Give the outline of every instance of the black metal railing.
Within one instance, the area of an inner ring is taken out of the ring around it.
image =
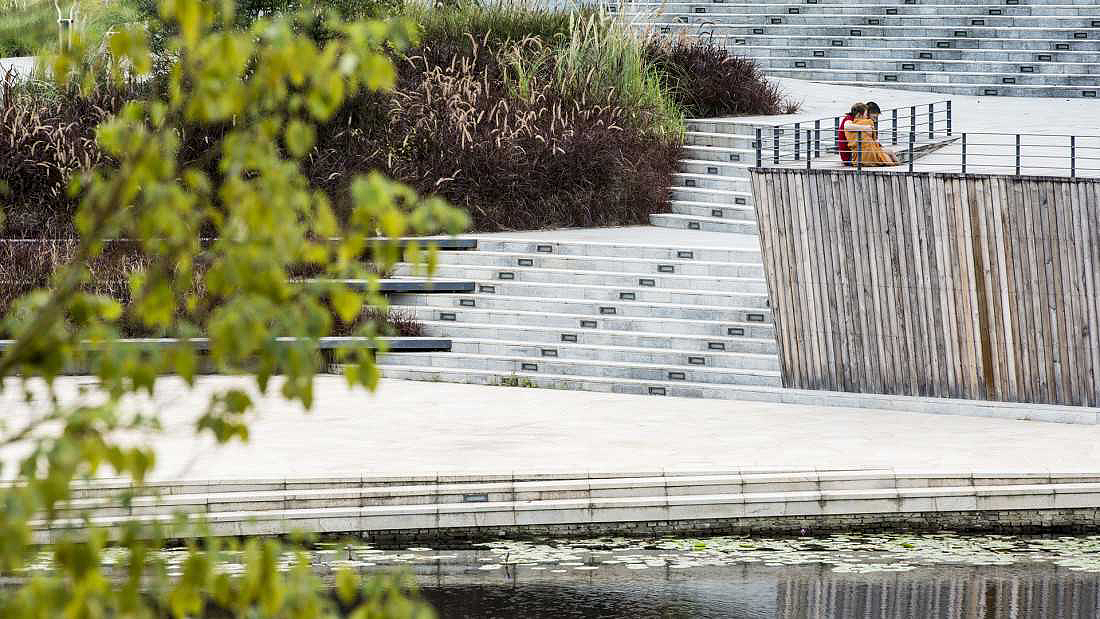
[[[783,124],[757,130],[755,144],[757,166],[788,164],[793,161],[802,161],[837,154],[843,116],[822,118]],[[882,137],[892,145],[906,144],[908,139],[922,144],[926,140],[949,137],[953,135],[952,105],[950,99],[930,103],[882,110],[877,127]]]
[[[921,141],[925,132],[908,132],[897,137],[903,148],[895,152],[881,144],[882,130],[850,128],[846,130],[858,139],[848,141],[848,163],[820,157],[814,153],[814,131],[806,128],[797,142],[800,151],[798,158],[790,148],[796,141],[787,139],[788,148],[778,150],[779,156],[768,159],[766,148],[757,148],[757,167],[843,168],[859,171],[868,168],[907,169],[910,173],[918,170],[960,173],[964,175],[977,173],[1042,176],[1100,177],[1100,135],[1022,134],[990,132],[963,132],[956,135],[953,142],[932,145]],[[898,158],[893,165],[885,165],[880,161],[868,161],[870,149],[879,149]],[[922,145],[931,149],[918,162]],[[762,129],[757,130],[757,139],[767,141]]]

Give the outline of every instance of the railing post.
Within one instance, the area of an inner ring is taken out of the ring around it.
[[[1076,177],[1076,136],[1070,136],[1070,175],[1072,179]]]
[[[892,144],[897,146],[898,142],[898,114],[896,108],[892,110]]]
[[[814,135],[815,140],[814,141],[815,144],[814,149],[815,157],[820,158],[821,154],[821,145],[820,147],[821,134],[820,136],[821,131],[820,120],[815,120]]]
[[[773,146],[773,164],[778,165],[780,161],[779,142],[780,128],[777,126],[773,128],[773,136],[772,140]]]
[[[834,117],[834,121],[833,142],[836,146],[840,135],[840,117]]]
[[[806,129],[806,166],[808,170],[811,169],[812,155],[812,133],[810,129]]]
[[[762,168],[762,155],[763,151],[762,142],[762,128],[757,126],[756,131],[755,153],[756,155],[756,168]]]
[[[914,133],[917,131],[916,118],[916,106],[911,106],[910,111],[910,131]]]
[[[800,159],[800,150],[801,152],[800,143],[801,136],[800,123],[796,122],[794,125],[794,158],[796,161]]]
[[[857,170],[861,172],[862,170],[862,147],[863,131],[861,128],[857,133],[858,137],[857,144]],[[850,145],[849,148],[850,151]]]
[[[1015,138],[1015,175],[1020,177],[1021,173],[1021,135],[1016,133]]]
[[[962,134],[962,149],[961,170],[961,174],[965,176],[967,171],[967,135],[964,131]]]
[[[952,104],[951,100],[946,100],[946,113],[947,117],[946,124],[946,131],[947,137],[952,136]]]
[[[910,173],[914,172],[915,148],[915,133],[911,132],[909,134],[909,153],[908,170]]]
[[[928,104],[928,125],[929,123],[928,132],[929,132],[928,136],[930,140],[935,138],[934,130],[935,126],[934,111],[934,104]]]

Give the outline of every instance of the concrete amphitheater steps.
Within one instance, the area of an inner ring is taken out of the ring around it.
[[[743,56],[757,59],[767,75],[858,86],[873,86],[979,96],[1046,96],[1079,98],[1100,97],[1100,15],[1093,0],[1020,0],[1011,4],[985,1],[937,0],[817,0],[813,2],[632,2],[616,7],[638,28],[665,35],[704,38]]]
[[[117,536],[126,522],[155,523],[169,527],[169,537],[189,537],[198,531],[172,527],[179,515],[187,514],[191,522],[203,522],[213,536],[283,534],[299,531],[315,533],[366,533],[384,531],[479,529],[487,533],[528,526],[639,522],[683,521],[683,531],[694,528],[690,522],[774,518],[773,530],[800,526],[801,518],[858,514],[934,514],[942,512],[997,512],[1090,509],[1100,506],[1100,475],[1085,473],[1052,474],[931,472],[897,473],[887,470],[851,470],[847,471],[691,473],[636,473],[533,476],[523,481],[519,475],[455,476],[451,484],[427,477],[403,485],[396,477],[381,485],[367,479],[291,480],[274,480],[238,481],[235,492],[212,482],[204,487],[198,484],[162,485],[162,496],[136,496],[123,506],[111,493],[73,501],[62,508],[60,520],[32,522],[34,541],[42,543],[56,541],[91,524]]]
[[[775,336],[759,252],[753,242],[750,249],[715,247],[663,247],[623,244],[565,243],[487,238],[479,241],[479,251],[441,253],[436,277],[461,277],[475,282],[473,294],[403,294],[391,296],[391,306],[422,325],[424,335],[445,333],[452,342],[452,352],[441,355],[384,355],[379,360],[384,377],[485,384],[534,384],[551,387],[606,391],[629,384],[635,393],[686,392],[683,385],[738,385],[776,387],[780,384]],[[533,374],[537,379],[516,378]],[[398,265],[398,274],[409,268]],[[741,222],[754,228],[752,220]]]

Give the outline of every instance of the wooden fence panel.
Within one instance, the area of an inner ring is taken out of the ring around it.
[[[785,386],[801,388],[1100,406],[1100,181],[1083,179],[807,170],[768,168],[751,172],[771,307],[774,313]]]

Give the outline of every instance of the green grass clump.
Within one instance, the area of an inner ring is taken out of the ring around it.
[[[551,9],[533,2],[496,0],[480,3],[464,0],[450,5],[432,7],[422,3],[407,3],[402,14],[418,23],[422,41],[441,42],[467,42],[472,34],[493,46],[509,41],[518,41],[532,36],[548,43],[566,37],[570,31],[571,15],[565,11]],[[593,13],[593,9],[578,9],[581,15]]]
[[[57,48],[60,39],[57,9],[52,0],[0,0],[0,57],[29,56]],[[86,40],[98,45],[109,31],[137,19],[137,11],[128,0],[75,0],[68,0],[60,3],[61,14],[66,18],[73,17],[73,30],[81,33]]]

